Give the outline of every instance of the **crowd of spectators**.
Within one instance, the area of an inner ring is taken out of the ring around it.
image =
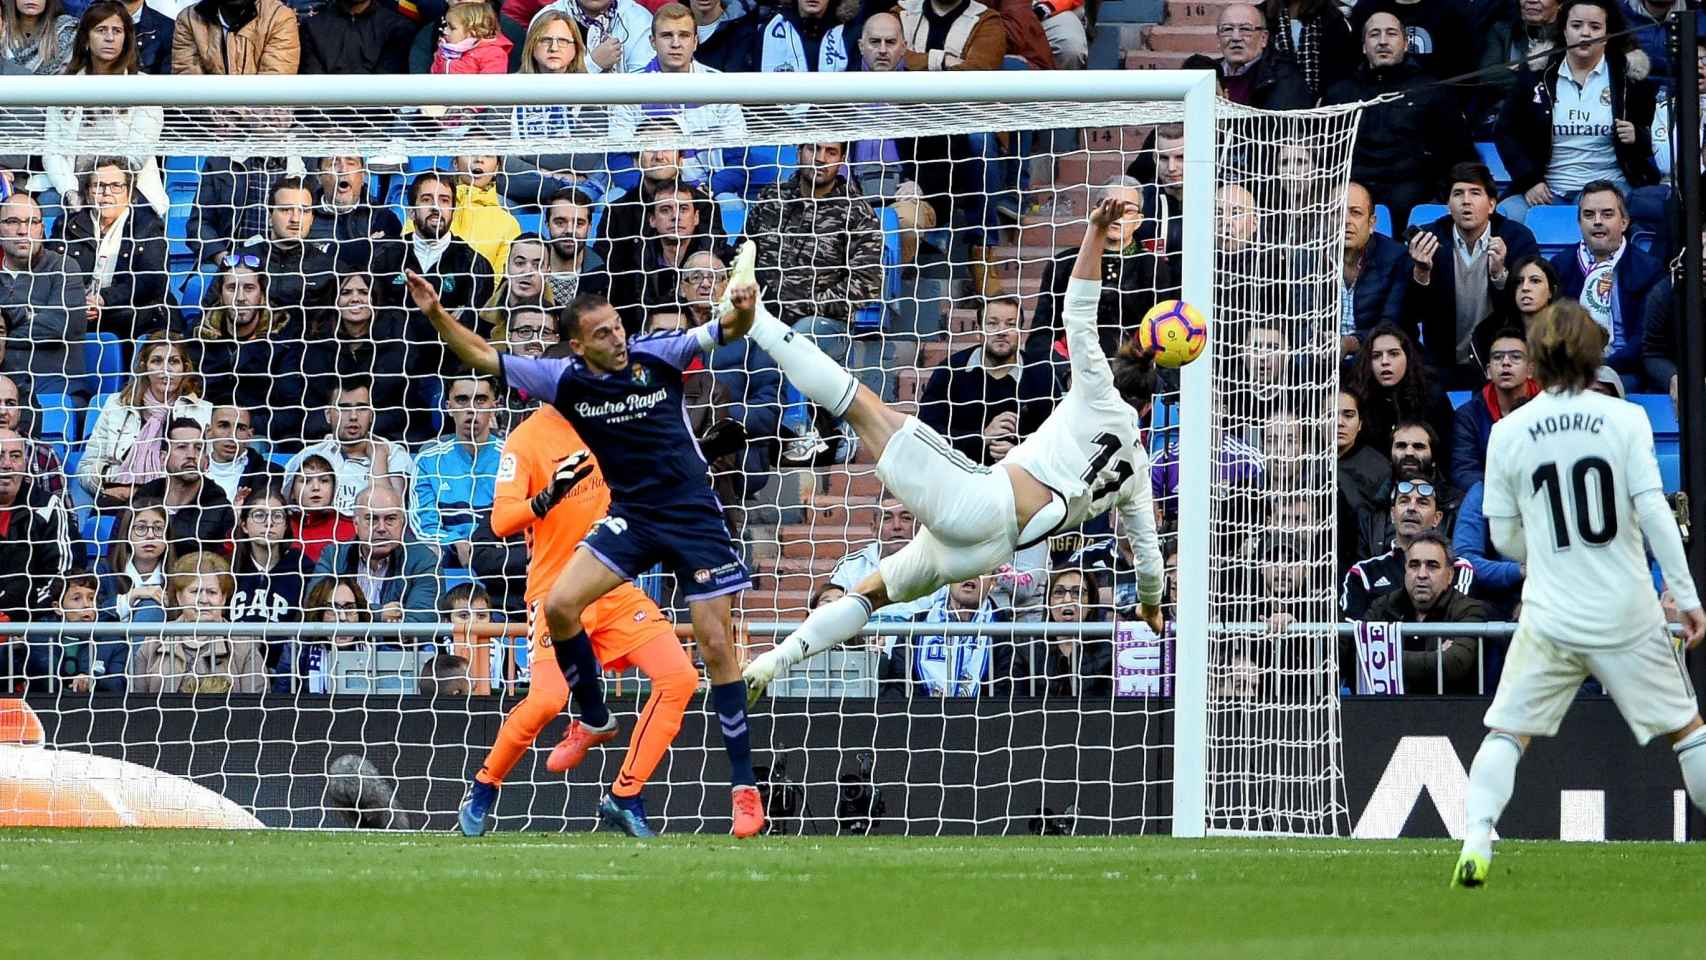
[[[775,313],[888,399],[905,399],[970,462],[991,465],[1040,424],[1070,384],[1061,310],[1074,249],[1023,250],[1035,288],[996,290],[987,251],[1027,209],[1024,138],[961,134],[752,148],[455,157],[431,170],[362,155],[214,157],[201,164],[187,221],[172,220],[165,158],[153,156],[0,156],[0,613],[11,619],[231,622],[229,638],[8,645],[0,662],[31,685],[80,690],[333,690],[339,654],[364,643],[359,623],[517,618],[526,546],[493,535],[488,515],[506,436],[526,405],[449,358],[402,288],[405,270],[428,277],[458,319],[517,355],[560,353],[576,340],[562,309],[578,297],[608,297],[631,337],[708,323],[741,240],[756,240],[760,281]],[[1223,440],[1217,479],[1241,488],[1264,534],[1229,549],[1248,570],[1236,617],[1275,628],[1304,616],[1314,593],[1307,569],[1336,535],[1342,615],[1407,622],[1480,620],[1514,614],[1523,570],[1493,553],[1479,506],[1490,426],[1534,394],[1522,338],[1528,318],[1560,298],[1578,298],[1607,331],[1605,390],[1674,388],[1673,113],[1665,103],[1664,3],[1616,0],[1504,3],[1278,0],[1219,7],[1214,68],[1226,99],[1276,111],[1364,101],[1348,189],[1314,214],[1307,184],[1321,160],[1306,143],[1273,146],[1287,209],[1259,210],[1254,189],[1229,180],[1217,187],[1216,267],[1226,276],[1283,277],[1321,238],[1344,232],[1338,274],[1337,531],[1312,430],[1293,390],[1331,375],[1302,352],[1281,292],[1248,317],[1229,309],[1222,330],[1246,365],[1237,396],[1250,427]],[[0,69],[29,74],[551,74],[1080,69],[1089,57],[1083,14],[1075,0],[841,0],[393,2],[389,0],[0,0]],[[765,573],[753,544],[785,537],[759,503],[791,469],[857,459],[857,446],[791,392],[768,354],[744,340],[709,353],[685,372],[694,430],[715,470],[730,529]],[[878,613],[891,621],[1109,620],[1133,606],[1129,554],[1100,517],[1079,533],[1031,548],[999,572]],[[959,635],[882,643],[884,690],[941,697],[1012,691],[1105,697],[1115,688],[1113,641],[1063,638],[1027,643]],[[1091,189],[1134,205],[1109,236],[1098,325],[1111,354],[1150,306],[1181,291],[1183,129],[1161,125],[1126,172]],[[440,128],[511,123],[518,137],[606,123],[614,141],[745,135],[747,116],[734,104],[438,110]],[[54,135],[148,142],[166,119],[158,107],[46,111]],[[875,539],[811,585],[813,605],[846,589],[913,534],[911,514],[886,502]],[[1418,645],[1411,689],[1467,690],[1483,654],[1472,641]],[[32,398],[72,395],[91,406],[76,452],[42,441]],[[1540,206],[1574,205],[1581,240],[1547,258],[1526,223]],[[116,390],[92,392],[80,342],[109,333],[129,360]],[[283,643],[242,639],[241,623],[350,623],[334,636]],[[468,689],[469,657],[435,647],[419,684],[438,693]],[[931,355],[956,316],[890,290],[895,275],[914,291],[943,277],[968,329]],[[1161,443],[1154,483],[1169,528],[1178,450]],[[1493,141],[1509,177],[1500,181],[1476,153],[1476,139]],[[885,263],[884,217],[902,224],[899,262]],[[937,225],[951,227],[947,250],[919,240]],[[1447,212],[1412,223],[1411,210],[1436,202]]]

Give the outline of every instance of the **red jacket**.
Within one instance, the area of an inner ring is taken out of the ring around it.
[[[431,74],[507,74],[512,41],[501,35],[482,40],[458,59],[446,61],[442,43],[435,53],[431,69]]]

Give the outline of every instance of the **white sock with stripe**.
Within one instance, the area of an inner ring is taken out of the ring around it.
[[[798,629],[777,647],[790,666],[810,657],[833,648],[850,639],[868,622],[873,611],[869,602],[860,594],[848,594],[812,611]]]
[[[1515,772],[1523,751],[1518,739],[1506,733],[1492,732],[1485,738],[1473,761],[1469,775],[1469,788],[1466,804],[1467,823],[1463,850],[1491,857],[1491,834],[1514,789]]]
[[[793,330],[769,313],[760,302],[749,337],[773,357],[788,379],[804,396],[836,417],[843,416],[855,397],[858,385],[856,380],[850,373],[821,351],[809,337]]]
[[[1706,814],[1706,725],[1695,730],[1672,747],[1680,765],[1687,793],[1691,801],[1696,808]]]

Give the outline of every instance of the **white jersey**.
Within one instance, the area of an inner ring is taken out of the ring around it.
[[[1645,491],[1662,491],[1650,424],[1641,407],[1591,391],[1570,393],[1545,391],[1493,426],[1488,448],[1483,510],[1487,518],[1519,518],[1524,529],[1528,570],[1523,591],[1521,621],[1538,635],[1566,649],[1590,652],[1620,648],[1649,637],[1665,623],[1646,559],[1646,544],[1633,501]]]
[[[1119,511],[1123,534],[1130,540],[1138,567],[1140,597],[1146,604],[1159,602],[1162,570],[1151,493],[1150,458],[1142,440],[1140,417],[1114,388],[1111,366],[1102,351],[1096,328],[1101,286],[1099,281],[1074,278],[1069,282],[1062,309],[1072,371],[1072,386],[1045,422],[1008,453],[1002,462],[1020,468],[1064,499],[1068,511],[1056,530],[1072,529],[1112,508]]]

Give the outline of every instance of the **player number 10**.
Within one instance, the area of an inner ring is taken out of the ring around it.
[[[1617,534],[1617,519],[1612,468],[1608,462],[1598,456],[1578,460],[1570,472],[1576,534],[1588,545],[1601,546],[1611,542]],[[1532,473],[1533,492],[1544,492],[1548,495],[1556,551],[1567,550],[1571,545],[1571,537],[1565,509],[1560,471],[1556,462],[1547,462]],[[1595,526],[1588,485],[1589,474],[1597,474],[1597,486],[1600,504],[1600,526]]]

